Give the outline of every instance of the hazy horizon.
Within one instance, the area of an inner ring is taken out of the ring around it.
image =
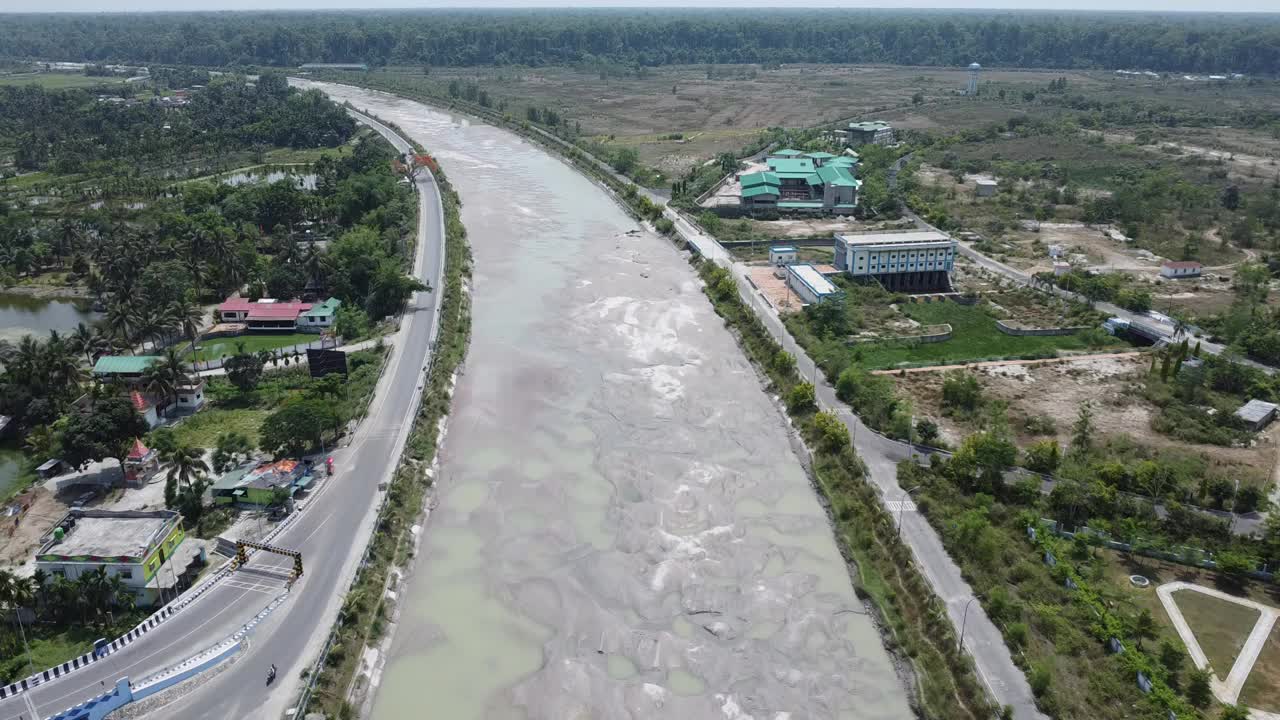
[[[820,8],[831,9],[892,9],[1069,11],[1254,13],[1278,11],[1274,0],[1239,0],[1225,5],[1207,0],[1123,0],[1119,2],[1055,0],[897,0],[893,2],[848,0],[805,0],[799,4],[779,5],[778,0],[740,0],[731,4],[725,1],[693,4],[680,0],[589,0],[581,3],[570,0],[504,0],[497,2],[468,2],[462,1],[424,2],[420,0],[376,0],[376,6],[357,7],[349,0],[197,0],[193,2],[176,3],[171,0],[10,0],[0,9],[0,13],[186,12],[211,11],[298,11],[436,9],[626,8],[631,9],[729,8],[782,9]]]

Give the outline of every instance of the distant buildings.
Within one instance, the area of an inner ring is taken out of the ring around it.
[[[998,189],[998,180],[988,177],[979,177],[975,179],[975,193],[977,197],[989,197],[995,195]]]
[[[767,170],[740,175],[740,207],[753,210],[762,209],[843,214],[851,214],[856,208],[861,181],[853,174],[858,160],[852,157],[838,156],[824,152],[802,153],[796,150],[784,149],[771,154],[767,160]]]
[[[339,300],[332,297],[304,312],[298,316],[297,329],[306,332],[319,332],[332,327],[337,312],[341,305]]]
[[[785,266],[787,284],[805,304],[817,304],[840,294],[839,290],[813,266],[808,264],[794,264]]]
[[[1201,276],[1203,267],[1201,263],[1193,261],[1165,261],[1161,266],[1160,275],[1165,278],[1169,279],[1196,278]]]
[[[179,513],[168,510],[146,511],[108,511],[79,509],[71,511],[54,526],[36,555],[36,568],[45,572],[51,581],[59,576],[73,581],[84,574],[104,567],[109,577],[118,577],[142,606],[153,604],[162,594],[170,594],[191,565],[202,553],[202,548],[192,544],[184,545],[185,533]],[[161,572],[167,563],[170,567]]]
[[[305,63],[300,66],[300,70],[332,70],[355,71],[368,71],[368,64],[360,63]]]
[[[859,147],[865,145],[891,145],[894,141],[894,132],[889,123],[881,121],[850,122],[845,131],[845,142],[850,147]]]
[[[856,279],[875,279],[888,290],[923,291],[950,289],[949,273],[953,270],[957,242],[948,235],[935,231],[905,231],[839,234],[834,237],[834,263],[836,268],[845,272]]]

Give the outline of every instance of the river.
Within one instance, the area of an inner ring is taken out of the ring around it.
[[[758,718],[909,718],[906,694],[863,604],[856,597],[825,516],[789,442],[785,419],[760,387],[760,381],[703,295],[693,269],[668,242],[642,231],[599,188],[547,153],[512,134],[379,93],[325,84],[330,95],[399,125],[440,160],[460,194],[474,258],[472,339],[441,454],[437,507],[427,523],[414,571],[402,593],[402,616],[374,705],[373,718]]]

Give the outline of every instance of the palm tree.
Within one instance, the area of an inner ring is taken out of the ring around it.
[[[190,342],[193,358],[196,351],[195,340],[200,328],[204,316],[201,307],[184,298],[172,304],[169,309],[169,314],[175,325]]]
[[[138,314],[127,301],[120,301],[109,305],[106,318],[106,324],[117,341],[119,345],[129,349],[129,353],[132,354],[132,338],[139,324]]]
[[[44,372],[48,374],[50,389],[55,391],[57,395],[64,397],[73,396],[86,375],[85,368],[79,362],[78,353],[67,340],[63,338],[55,331],[50,331],[50,338],[44,346]]]
[[[154,395],[176,402],[177,398],[178,388],[188,382],[188,373],[185,365],[174,348],[167,348],[163,356],[146,369],[143,376],[146,389]]]
[[[53,456],[58,441],[56,432],[50,425],[41,425],[32,428],[28,431],[23,444],[37,458],[48,458]]]
[[[204,459],[202,450],[189,445],[179,445],[164,459],[171,464],[167,475],[170,480],[179,482],[189,489],[193,487],[194,483],[204,476],[210,469]]]
[[[69,345],[75,351],[84,354],[87,363],[92,367],[94,360],[94,356],[106,352],[109,348],[109,341],[98,330],[81,322],[77,326],[67,338]]]

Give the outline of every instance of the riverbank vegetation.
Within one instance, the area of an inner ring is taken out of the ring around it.
[[[433,479],[428,471],[436,457],[438,434],[451,405],[454,376],[464,359],[470,334],[470,303],[464,288],[470,275],[471,257],[460,215],[461,201],[442,171],[435,172],[435,183],[441,194],[445,224],[445,256],[444,285],[441,289],[439,331],[417,414],[382,507],[362,565],[347,592],[336,625],[332,628],[326,651],[307,674],[308,687],[298,708],[301,714],[309,708],[337,718],[355,717],[356,709],[347,701],[365,646],[378,643],[388,628],[393,610],[384,592],[392,567],[407,567],[413,560],[415,538],[408,530],[421,517]]]

